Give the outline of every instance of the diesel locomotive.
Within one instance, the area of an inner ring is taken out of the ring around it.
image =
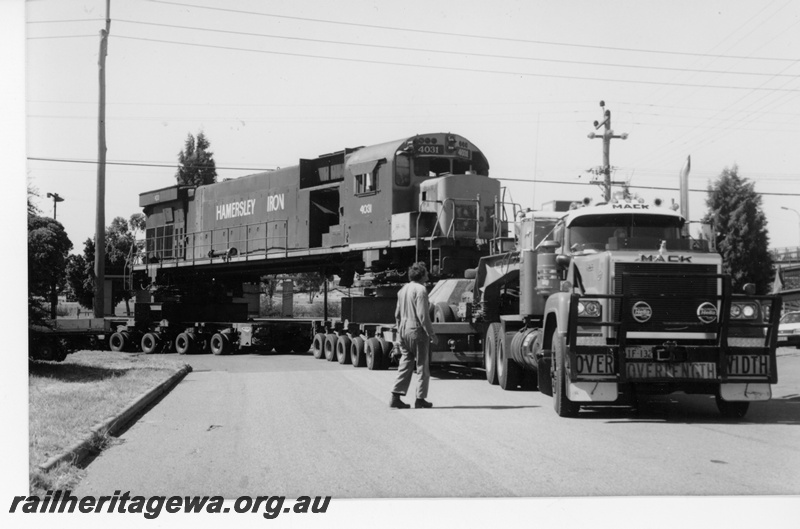
[[[191,277],[193,281],[203,274],[217,278],[232,274],[257,280],[263,274],[321,270],[340,276],[342,286],[350,284],[355,273],[386,277],[416,261],[425,261],[434,277],[458,276],[484,254],[490,241],[503,236],[495,220],[496,202],[501,190],[498,180],[489,179],[489,164],[482,151],[464,137],[449,133],[424,134],[371,146],[351,148],[302,160],[296,165],[202,186],[177,185],[140,194],[140,204],[147,218],[144,259],[133,268],[160,282],[174,282]]]
[[[331,358],[341,337],[339,361],[383,368],[392,344],[376,337],[394,322],[395,295],[411,262],[425,261],[433,279],[460,277],[494,246],[508,242],[499,181],[489,178],[489,163],[481,150],[464,137],[450,133],[430,133],[365,147],[350,148],[302,160],[296,165],[202,186],[177,185],[142,193],[139,200],[146,216],[146,238],[143,252],[133,267],[137,293],[136,317],[110,336],[110,347],[116,351],[139,347],[146,352],[154,352],[166,346],[183,353],[207,349],[216,354],[253,347],[308,351],[313,341],[316,355]],[[252,320],[253,312],[245,300],[264,275],[313,271],[339,277],[339,286],[351,286],[358,273],[359,285],[372,287],[367,295],[343,299],[341,321],[328,321],[326,307],[322,322],[304,322],[298,319]]]

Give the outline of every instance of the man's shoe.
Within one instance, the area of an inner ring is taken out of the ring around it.
[[[410,408],[410,405],[402,401],[399,394],[393,393],[392,398],[390,404],[390,408],[403,409]]]
[[[424,399],[416,399],[414,408],[431,408],[433,407],[432,403],[429,402]]]

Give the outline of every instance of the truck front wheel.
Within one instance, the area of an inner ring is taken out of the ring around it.
[[[552,340],[554,355],[552,372],[553,402],[554,408],[558,415],[562,417],[573,417],[577,416],[580,406],[568,399],[566,392],[567,381],[566,366],[566,348],[564,338],[559,336],[557,330],[553,330]]]

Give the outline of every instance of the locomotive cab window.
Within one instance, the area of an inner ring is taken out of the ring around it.
[[[409,156],[405,154],[399,154],[395,160],[395,185],[400,186],[407,186],[410,184],[411,170],[411,160]]]

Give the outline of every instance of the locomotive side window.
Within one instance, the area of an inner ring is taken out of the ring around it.
[[[358,195],[368,194],[377,192],[378,188],[378,176],[380,168],[382,164],[378,163],[372,171],[367,173],[357,174],[355,176],[355,194]]]
[[[400,186],[408,186],[410,182],[411,168],[411,162],[409,157],[404,154],[396,156],[395,163],[395,185]]]

